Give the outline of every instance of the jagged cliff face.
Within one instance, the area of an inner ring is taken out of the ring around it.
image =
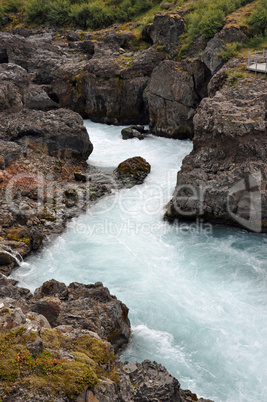
[[[59,402],[74,400],[78,402],[93,401],[131,402],[145,400],[181,402],[198,401],[196,395],[181,389],[178,380],[171,376],[162,365],[147,360],[142,363],[122,363],[113,353],[130,339],[130,326],[127,307],[113,296],[109,292],[101,283],[88,285],[73,283],[68,286],[54,280],[46,282],[32,294],[26,289],[17,287],[15,280],[9,280],[0,275],[0,348],[1,353],[0,396],[9,401],[46,401],[53,400]],[[201,398],[202,402],[210,402]]]
[[[29,73],[29,87],[23,101],[27,108],[46,110],[60,108],[70,108],[83,116],[99,122],[115,124],[148,124],[155,135],[177,138],[193,138],[193,118],[196,108],[203,97],[207,96],[207,86],[211,77],[222,64],[222,58],[218,55],[223,47],[222,41],[218,38],[214,41],[201,43],[194,51],[195,55],[204,49],[203,57],[181,62],[173,61],[179,45],[179,37],[185,30],[184,19],[177,13],[156,14],[152,24],[147,25],[141,35],[147,42],[142,44],[146,49],[136,51],[134,43],[138,42],[134,34],[111,30],[97,35],[71,32],[58,38],[58,34],[54,30],[51,34],[44,31],[37,35],[25,29],[15,29],[16,34],[0,32],[0,63],[12,63],[21,67]],[[19,109],[19,99],[12,99]]]
[[[190,155],[185,158],[181,170],[178,174],[176,189],[165,216],[170,220],[177,218],[184,219],[202,218],[209,221],[240,226],[249,230],[260,231],[267,231],[267,219],[266,164],[267,155],[266,150],[267,142],[266,135],[267,85],[264,77],[243,79],[236,85],[223,84],[226,78],[227,68],[216,75],[210,84],[210,90],[213,96],[203,99],[194,118],[194,148]],[[215,90],[222,85],[221,90]]]

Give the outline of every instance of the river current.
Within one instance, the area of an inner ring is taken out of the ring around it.
[[[33,256],[11,275],[22,285],[33,291],[45,281],[53,278],[68,284],[73,281],[92,283],[100,281],[114,294],[129,307],[132,330],[131,342],[121,356],[123,360],[154,360],[162,364],[180,381],[182,388],[190,390],[198,395],[218,401],[241,402],[250,401],[263,402],[267,400],[267,236],[236,229],[207,225],[200,221],[191,225],[182,223],[170,225],[162,220],[167,203],[170,199],[176,182],[176,175],[184,158],[192,149],[192,142],[159,138],[149,135],[143,142],[136,139],[122,141],[120,133],[121,127],[108,126],[84,121],[95,149],[88,162],[92,165],[110,170],[129,157],[142,156],[151,164],[152,169],[144,184],[133,188],[117,191],[101,200],[80,216],[69,223],[66,231],[40,253]]]

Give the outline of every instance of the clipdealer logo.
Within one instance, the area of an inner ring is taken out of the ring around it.
[[[228,193],[227,202],[227,210],[230,216],[237,222],[245,228],[251,231],[259,233],[262,229],[262,199],[260,190],[262,177],[260,171],[254,174],[250,174],[236,183],[236,184],[232,186]]]

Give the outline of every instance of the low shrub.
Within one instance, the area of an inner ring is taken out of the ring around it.
[[[241,72],[237,71],[230,70],[226,72],[227,76],[227,83],[231,86],[236,86],[238,84],[239,80],[244,78],[245,76],[245,74]]]
[[[187,27],[188,31],[188,38],[189,42],[193,41],[195,37],[201,35],[205,38],[208,39],[214,36],[218,30],[222,27],[224,23],[224,19],[226,16],[247,3],[251,2],[251,0],[209,0],[205,1],[198,1],[192,8],[192,12],[188,16],[186,20]],[[267,0],[261,0],[266,2]]]
[[[71,6],[69,1],[67,0],[59,0],[55,2],[51,2],[48,4],[47,15],[47,21],[53,26],[63,26],[68,23],[70,22],[70,14]]]
[[[0,27],[1,27],[4,15],[4,12],[3,7],[0,1]]]
[[[4,5],[3,8],[4,12],[9,13],[14,13],[18,12],[20,8],[21,8],[23,4],[22,0],[6,0]]]
[[[227,43],[224,50],[221,52],[221,56],[222,56],[224,62],[225,62],[236,56],[237,56],[238,52],[242,46],[242,44],[237,42],[232,42],[234,43]]]
[[[26,7],[26,18],[28,23],[43,24],[48,24],[54,26],[65,26],[71,23],[82,29],[95,29],[104,28],[111,25],[116,20],[123,22],[129,21],[134,17],[152,8],[154,4],[153,1],[157,2],[159,0],[109,0],[105,2],[101,0],[27,0]],[[24,0],[7,0],[16,3],[22,2]]]
[[[249,24],[251,25],[253,32],[257,35],[259,35],[264,36],[267,31],[267,0],[260,0],[260,1],[255,9],[252,13],[249,19]]]
[[[26,18],[27,22],[31,23],[42,24],[46,22],[50,3],[46,0],[29,0],[26,4]]]

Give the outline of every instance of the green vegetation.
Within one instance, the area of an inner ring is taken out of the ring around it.
[[[240,79],[244,79],[245,78],[245,74],[239,71],[233,70],[228,70],[227,72],[226,70],[227,78],[227,83],[231,86],[236,86],[238,83]]]
[[[2,5],[0,1],[0,27],[1,27],[4,15],[4,10]]]
[[[223,26],[225,17],[233,12],[239,8],[251,2],[251,0],[208,0],[204,1],[200,0],[192,6],[192,12],[188,15],[187,19],[188,35],[190,41],[192,42],[196,36],[201,35],[205,38],[209,39],[214,36],[217,31]]]
[[[145,25],[152,23],[155,13],[161,10],[160,5],[162,1],[158,0],[0,0],[0,27],[5,15],[9,15],[10,26],[36,26],[42,24],[49,26],[87,29],[97,30],[107,27],[116,22],[121,23],[132,21],[140,21],[134,32],[138,39]],[[186,31],[180,38],[181,47],[176,50],[178,60],[186,54],[187,50],[196,38],[201,35],[207,39],[212,38],[225,24],[245,31],[251,37],[249,41],[244,47],[255,49],[260,47],[266,42],[267,10],[267,0],[261,0],[257,2],[250,0],[171,0],[173,4],[172,12],[178,12],[186,6]],[[226,45],[226,49],[222,53],[222,57],[226,61],[237,55],[240,48],[236,42],[235,44]],[[142,42],[138,41],[137,49]]]
[[[260,35],[263,37],[267,32],[267,0],[260,0],[256,7],[252,13],[249,19],[250,26],[252,27],[253,31],[256,35]]]
[[[43,329],[41,335],[44,345],[42,352],[34,354],[27,348],[27,344],[35,340],[38,335],[33,332],[28,332],[22,327],[17,330],[9,332],[0,331],[0,383],[2,388],[6,394],[12,392],[20,386],[30,390],[39,390],[51,395],[52,397],[58,394],[62,391],[72,399],[74,399],[88,387],[95,388],[99,383],[100,379],[108,378],[118,383],[119,379],[116,373],[116,367],[114,362],[115,356],[104,343],[87,335],[83,335],[74,342],[67,336],[63,336],[59,331],[55,330]],[[74,355],[74,360],[66,360],[60,356],[59,351]]]
[[[232,42],[234,43],[228,43],[225,45],[225,49],[223,50],[221,54],[223,61],[225,61],[225,62],[238,55],[238,52],[241,48],[242,46],[243,45],[237,42]]]
[[[86,29],[100,29],[109,26],[116,21],[122,22],[126,22],[154,7],[160,1],[156,0],[66,0],[24,0],[0,0],[0,21],[5,13],[15,13],[19,12],[23,17],[23,22],[34,25],[43,24],[60,27],[71,26]]]

